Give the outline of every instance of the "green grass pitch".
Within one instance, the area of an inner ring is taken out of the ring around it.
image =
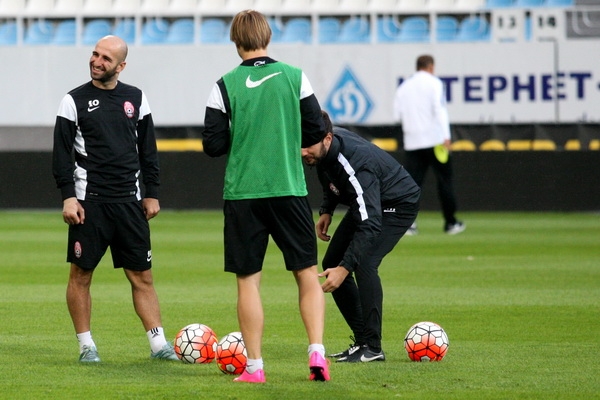
[[[384,347],[388,361],[361,365],[331,364],[331,382],[309,382],[305,335],[297,309],[297,292],[292,275],[284,270],[280,252],[271,244],[265,263],[262,286],[266,322],[263,349],[267,382],[263,385],[240,384],[218,371],[215,364],[194,365],[150,360],[147,337],[133,310],[129,285],[121,270],[113,270],[108,253],[96,272],[92,286],[93,304],[92,330],[103,362],[98,365],[79,365],[77,343],[64,300],[68,269],[65,257],[67,228],[59,210],[51,211],[0,211],[0,399],[187,399],[525,399],[600,399],[600,214],[589,213],[461,213],[468,230],[457,236],[444,236],[440,213],[425,212],[418,216],[420,235],[404,238],[379,268],[384,288]],[[222,214],[218,211],[166,211],[151,222],[155,281],[160,300],[165,331],[171,340],[180,328],[195,321],[211,326],[219,336],[237,330],[235,277],[222,271]],[[401,342],[410,325],[423,320],[433,320],[446,329],[451,345],[443,362],[417,363],[409,361]],[[350,342],[350,333],[328,294],[325,345],[329,352],[343,350]],[[327,244],[320,243],[320,258]]]

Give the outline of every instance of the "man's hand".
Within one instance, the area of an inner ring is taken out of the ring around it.
[[[147,220],[149,220],[156,216],[159,212],[160,211],[160,207],[158,199],[152,198],[144,198],[142,201],[142,206]]]
[[[316,225],[316,233],[319,239],[323,240],[324,241],[329,241],[331,237],[327,233],[332,220],[332,216],[326,213],[321,215]]]
[[[322,285],[323,292],[327,293],[332,292],[338,288],[349,274],[349,272],[345,267],[340,266],[333,268],[329,268],[317,275],[320,277],[326,277],[325,281]]]
[[[64,222],[70,225],[83,224],[85,219],[85,211],[81,205],[75,197],[71,197],[63,200],[63,209],[62,213]]]

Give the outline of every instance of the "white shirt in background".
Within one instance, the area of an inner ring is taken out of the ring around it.
[[[405,150],[415,150],[434,147],[450,139],[450,130],[449,121],[442,81],[431,73],[424,71],[418,71],[402,83],[396,91],[394,102],[394,116],[396,120],[402,122],[404,145]]]

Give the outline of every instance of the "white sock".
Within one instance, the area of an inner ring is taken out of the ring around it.
[[[321,356],[325,357],[325,349],[323,344],[310,344],[308,347],[308,351],[309,357],[314,351],[318,352]]]
[[[95,344],[92,338],[90,330],[86,332],[76,334],[79,343],[80,351],[81,353],[83,350],[83,346],[94,347],[95,347]]]
[[[149,341],[152,352],[155,353],[162,349],[162,348],[167,342],[165,337],[163,327],[155,327],[148,331],[147,332],[147,336]]]
[[[258,359],[247,359],[247,362],[246,371],[251,374],[255,373],[257,370],[262,369],[264,368],[263,361],[262,357]]]

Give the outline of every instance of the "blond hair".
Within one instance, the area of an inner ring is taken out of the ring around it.
[[[259,12],[254,10],[245,10],[238,13],[234,18],[231,25],[230,34],[231,41],[235,43],[237,47],[247,51],[266,49],[271,39],[272,31],[265,16]]]

